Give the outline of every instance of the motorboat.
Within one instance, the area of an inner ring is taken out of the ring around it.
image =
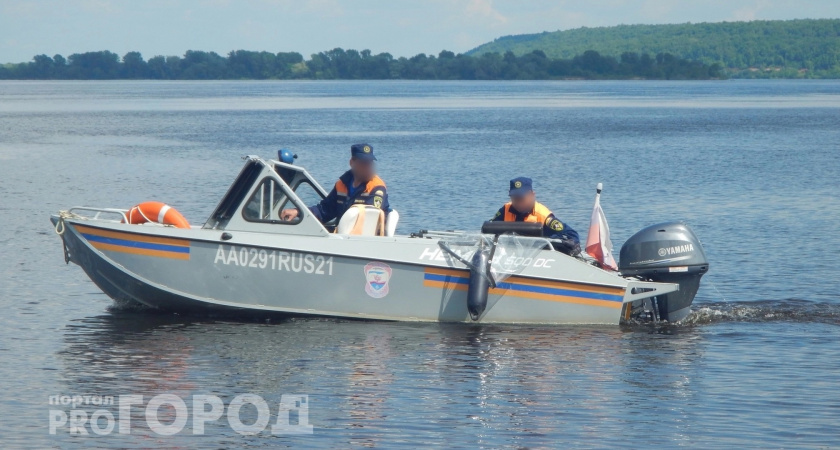
[[[206,222],[199,226],[189,224],[173,207],[152,201],[131,208],[73,207],[50,217],[63,244],[65,262],[75,262],[102,291],[118,302],[180,313],[243,314],[274,314],[391,321],[552,324],[613,324],[644,320],[677,322],[687,316],[708,263],[699,239],[685,223],[669,222],[650,226],[633,235],[621,248],[618,270],[611,270],[586,255],[572,256],[553,250],[552,240],[540,235],[541,224],[490,222],[473,232],[421,230],[404,236],[395,233],[398,215],[358,204],[337,221],[323,224],[306,208],[327,196],[327,192],[304,168],[282,154],[276,159],[247,156],[243,167]],[[295,219],[283,220],[281,212],[290,208],[299,210]]]

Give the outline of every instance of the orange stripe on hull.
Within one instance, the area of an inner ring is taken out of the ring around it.
[[[624,296],[624,288],[617,288],[601,286],[594,286],[583,284],[550,281],[523,277],[519,276],[512,276],[505,280],[507,283],[562,289],[567,289],[590,293]],[[461,270],[434,268],[426,268],[425,273],[430,274],[455,277],[465,279],[469,279],[469,271],[465,269]]]
[[[463,284],[452,283],[444,282],[429,280],[425,280],[423,284],[426,287],[431,287],[448,289],[464,291],[468,291],[468,286]]]
[[[592,286],[588,285],[563,282],[555,282],[543,280],[525,278],[516,276],[512,276],[505,281],[512,283],[552,288],[567,289],[571,289],[583,292],[623,296],[625,289],[600,286]]]
[[[88,227],[81,225],[75,225],[75,227],[79,232],[103,237],[125,240],[157,244],[187,247],[191,246],[189,240],[160,237],[143,235],[125,232],[109,231]]]
[[[494,289],[490,289],[488,293],[507,296],[531,299],[557,302],[578,304],[618,309],[622,308],[622,303],[604,300],[589,299],[578,297],[574,297],[546,294],[526,292],[512,290]]]
[[[171,259],[188,260],[190,259],[190,253],[181,253],[137,248],[96,242],[89,242],[93,247],[100,250],[113,251],[123,253],[167,258]]]
[[[622,308],[623,304],[617,302],[602,300],[537,293],[509,290],[496,288],[492,288],[488,290],[490,294],[505,296],[565,303],[569,303],[618,309]],[[468,291],[468,286],[464,284],[445,282],[431,280],[427,280],[423,283],[425,287],[429,287],[464,291]]]

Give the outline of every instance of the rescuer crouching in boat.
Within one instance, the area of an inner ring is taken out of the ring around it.
[[[511,201],[507,203],[497,212],[492,221],[543,223],[543,236],[556,240],[552,244],[556,250],[571,256],[577,256],[581,252],[579,236],[577,232],[568,225],[561,221],[544,205],[536,201],[536,196],[531,178],[519,177],[511,180],[509,194]]]
[[[373,153],[373,148],[368,144],[353,144],[351,150],[350,169],[342,175],[328,195],[319,203],[309,207],[310,212],[323,223],[342,217],[349,208],[354,205],[371,205],[382,210],[387,215],[391,210],[388,199],[385,182],[376,174],[375,167],[376,158]],[[286,209],[281,212],[281,219],[288,221],[295,219],[298,215],[298,209]]]

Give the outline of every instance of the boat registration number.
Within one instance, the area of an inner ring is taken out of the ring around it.
[[[326,257],[319,255],[244,247],[239,247],[232,245],[219,245],[213,264],[233,265],[243,267],[320,275],[333,276],[333,257]]]

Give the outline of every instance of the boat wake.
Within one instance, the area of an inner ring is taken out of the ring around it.
[[[798,299],[787,299],[785,300],[772,300],[748,302],[721,302],[696,304],[692,306],[692,311],[680,324],[685,326],[709,324],[725,322],[787,322],[840,324],[840,303],[832,303],[816,302]]]

